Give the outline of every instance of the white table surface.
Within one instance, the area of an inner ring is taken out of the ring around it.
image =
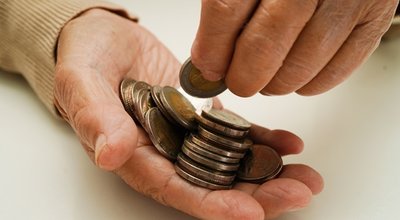
[[[313,199],[312,204],[308,208],[283,215],[279,220],[318,219],[330,220],[365,219],[400,219],[400,73],[400,39],[381,45],[365,65],[356,72],[350,79],[332,91],[316,97],[302,97],[295,94],[281,97],[267,97],[257,96],[245,99],[236,97],[228,93],[221,96],[225,106],[235,111],[250,120],[271,128],[280,128],[293,131],[305,140],[305,150],[301,155],[286,157],[285,163],[299,162],[309,164],[322,173],[325,179],[325,190]],[[136,219],[193,219],[178,211],[163,206],[133,191],[114,175],[100,170],[90,162],[73,132],[67,124],[52,117],[39,101],[23,78],[13,74],[1,73],[0,81],[0,219],[78,219],[111,219],[115,220]],[[117,1],[141,16],[141,23],[158,36],[173,52],[182,61],[188,57],[199,19],[200,1],[175,0],[163,1],[152,0],[144,1],[122,1]]]

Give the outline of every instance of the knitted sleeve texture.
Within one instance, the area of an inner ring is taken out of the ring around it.
[[[19,73],[23,75],[41,100],[52,113],[56,113],[53,101],[54,76],[55,62],[54,52],[59,34],[62,28],[66,23],[80,14],[92,8],[102,8],[116,13],[122,16],[136,20],[135,16],[129,14],[121,7],[108,2],[93,0],[0,0],[0,69],[10,72]]]

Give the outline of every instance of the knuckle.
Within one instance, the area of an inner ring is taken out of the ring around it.
[[[291,57],[291,59],[286,60],[280,71],[281,74],[279,74],[279,80],[283,82],[286,85],[290,86],[296,84],[300,84],[308,82],[311,79],[318,73],[318,69],[314,68],[314,66],[303,58],[299,57]]]
[[[314,13],[318,6],[318,0],[309,0],[307,1],[281,1],[277,3],[269,1],[262,1],[259,5],[257,9],[257,14],[260,16],[261,20],[269,20],[273,21],[272,25],[281,26],[291,26],[298,27],[299,24],[303,25]]]
[[[299,60],[295,60],[291,59],[291,60],[285,62],[280,71],[275,76],[271,81],[263,90],[264,93],[274,95],[283,95],[288,94],[300,88],[310,81],[316,75],[316,71],[310,67],[309,63]]]
[[[398,0],[394,0],[380,1],[375,0],[373,4],[366,10],[366,14],[365,19],[368,23],[368,21],[379,20],[383,20],[384,22],[382,23],[390,23],[391,20],[398,6]]]
[[[286,44],[285,46],[282,41],[277,41],[271,36],[265,35],[261,33],[253,32],[246,32],[243,36],[243,38],[240,43],[244,48],[244,50],[248,51],[255,59],[264,60],[268,57],[273,56],[281,56],[286,53],[287,49],[287,48]]]

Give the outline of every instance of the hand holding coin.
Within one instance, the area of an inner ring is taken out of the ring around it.
[[[359,66],[363,63],[376,48],[382,36],[389,27],[399,0],[329,0],[297,1],[289,0],[267,1],[248,0],[244,1],[234,0],[210,0],[202,2],[201,20],[192,49],[192,60],[206,79],[214,81],[223,79],[230,90],[237,95],[247,97],[259,93],[273,95],[280,95],[296,92],[303,95],[314,95],[322,93],[331,89],[345,80]]]
[[[302,165],[294,165],[284,166],[279,177],[263,184],[245,183],[236,183],[231,190],[211,190],[191,184],[177,174],[173,163],[162,155],[152,143],[146,131],[139,125],[140,121],[134,122],[129,114],[135,114],[135,108],[128,113],[124,108],[119,96],[119,88],[121,80],[126,77],[139,81],[145,81],[148,85],[178,86],[178,73],[181,66],[174,56],[152,35],[140,25],[100,9],[93,9],[76,18],[63,28],[59,41],[57,53],[57,69],[55,77],[55,103],[60,113],[70,124],[76,133],[89,157],[101,168],[112,171],[118,175],[135,190],[152,198],[165,205],[173,207],[198,218],[205,219],[258,219],[271,218],[292,209],[307,206],[313,194],[318,193],[322,186],[322,179],[312,168]],[[299,153],[303,146],[302,141],[292,133],[268,129],[252,125],[249,135],[255,143],[272,147],[280,156]],[[135,100],[143,111],[155,103],[148,104],[149,93],[143,91],[140,100]],[[225,151],[232,158],[240,155]],[[229,181],[229,177],[223,177],[221,181]],[[240,133],[234,132],[230,135],[239,135]]]

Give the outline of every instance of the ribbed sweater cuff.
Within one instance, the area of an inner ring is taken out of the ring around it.
[[[13,72],[22,73],[41,100],[52,113],[56,113],[53,102],[54,97],[53,93],[54,85],[54,71],[55,63],[54,52],[59,34],[63,26],[70,20],[87,10],[94,8],[103,8],[111,11],[131,19],[136,20],[135,16],[129,14],[119,6],[106,2],[94,0],[16,0],[0,0],[0,68]]]

